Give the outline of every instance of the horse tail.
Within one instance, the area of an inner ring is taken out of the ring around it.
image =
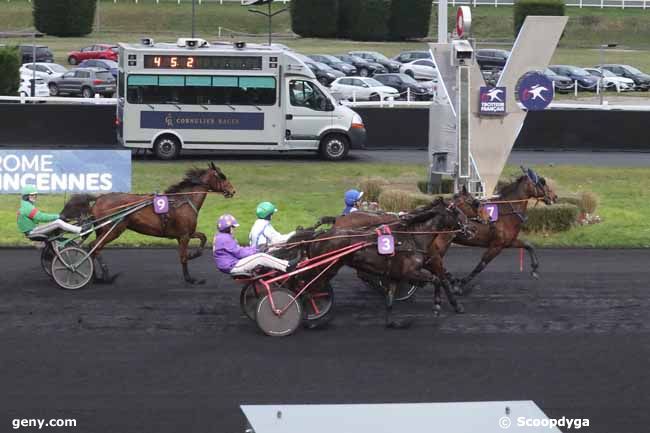
[[[98,196],[90,194],[74,194],[66,203],[60,214],[63,219],[77,219],[77,220],[86,218],[91,215],[92,204],[97,200]]]

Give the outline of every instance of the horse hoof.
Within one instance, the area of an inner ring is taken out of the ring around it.
[[[206,280],[204,279],[199,279],[201,280],[197,280],[195,283],[195,284],[200,285],[202,285],[206,283]]]
[[[433,311],[434,318],[435,317],[439,317],[442,309],[440,305],[436,304],[436,306],[435,304],[432,311]]]
[[[532,271],[531,274],[531,276],[535,279],[539,279],[539,275],[536,271]]]
[[[412,320],[395,320],[388,322],[386,326],[390,329],[405,329],[409,328],[412,324]]]
[[[454,284],[451,289],[451,293],[458,296],[462,296],[464,293],[462,287],[456,284]]]
[[[454,308],[456,313],[459,314],[463,314],[465,311],[464,306],[463,308],[462,304],[458,303]]]

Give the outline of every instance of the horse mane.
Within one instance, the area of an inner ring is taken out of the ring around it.
[[[207,169],[200,169],[195,167],[190,169],[186,172],[184,177],[181,181],[177,183],[172,185],[165,190],[165,193],[175,193],[182,192],[197,185],[201,184],[200,178],[206,173]]]
[[[401,217],[400,218],[403,227],[409,227],[416,224],[423,222],[431,218],[433,213],[434,214],[438,212],[437,208],[441,205],[445,205],[444,199],[441,197],[436,197],[432,202],[426,205],[420,206],[414,210]]]
[[[521,175],[514,181],[504,186],[498,191],[498,195],[501,196],[506,196],[515,193],[519,185],[519,183],[527,177],[526,175]]]

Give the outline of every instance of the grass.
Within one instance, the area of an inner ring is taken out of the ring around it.
[[[379,174],[390,179],[415,179],[424,177],[425,171],[423,165],[405,164],[286,162],[271,161],[267,163],[224,163],[220,165],[237,189],[237,195],[230,200],[216,195],[209,196],[200,214],[198,229],[212,237],[216,220],[221,213],[233,213],[241,224],[238,235],[240,243],[247,243],[247,235],[254,220],[254,209],[258,202],[265,200],[273,201],[280,210],[274,219],[274,224],[281,232],[287,232],[299,225],[308,226],[324,215],[337,215],[343,207],[342,198],[344,190],[357,185],[363,178]],[[650,169],[628,169],[593,167],[541,167],[535,167],[541,174],[555,180],[562,190],[569,192],[594,191],[600,198],[601,205],[596,213],[604,219],[602,224],[575,228],[560,234],[527,236],[535,245],[549,247],[650,247],[650,222],[646,219],[650,211]],[[136,192],[148,193],[163,190],[171,183],[181,178],[184,171],[191,166],[191,162],[160,163],[155,162],[133,162],[133,187]],[[19,198],[15,195],[0,196],[0,246],[25,246],[29,244],[15,228],[15,214]],[[174,245],[173,241],[139,235],[127,231],[114,245],[142,246],[147,245]],[[52,212],[62,208],[64,197],[60,195],[40,196],[38,206],[45,211]],[[506,178],[519,172],[517,167],[508,167],[504,174]]]

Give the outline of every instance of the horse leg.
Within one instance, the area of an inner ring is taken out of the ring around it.
[[[409,327],[413,322],[409,320],[397,320],[393,319],[393,308],[395,297],[398,287],[397,281],[390,280],[388,284],[388,289],[386,295],[386,327],[393,329],[403,329]]]
[[[431,258],[428,270],[436,276],[438,281],[435,286],[434,293],[434,314],[439,315],[441,311],[441,287],[443,288],[449,302],[457,313],[463,313],[464,309],[461,304],[457,301],[449,278],[451,274],[444,268],[442,256],[436,255]]]
[[[96,279],[96,282],[100,283],[109,284],[115,281],[115,280],[120,274],[116,274],[111,277],[108,266],[103,259],[100,253],[104,246],[121,235],[126,229],[128,225],[127,221],[123,221],[118,224],[111,230],[108,228],[103,228],[96,232],[96,239],[89,244],[89,249],[94,251],[92,255],[93,260],[97,260],[102,271],[101,279]]]
[[[481,272],[482,272],[489,263],[492,260],[502,251],[503,247],[501,246],[493,246],[488,249],[484,254],[481,259],[481,260],[472,272],[465,277],[460,281],[460,290],[464,292],[468,284],[474,278]]]
[[[190,239],[199,239],[200,241],[200,245],[193,252],[189,254],[187,260],[192,260],[196,258],[201,256],[203,254],[203,250],[207,242],[207,238],[204,233],[200,232],[196,232],[190,235]]]
[[[180,261],[182,266],[183,274],[185,281],[191,284],[204,284],[206,280],[197,280],[191,277],[189,273],[187,264],[188,260],[188,247],[190,238],[188,235],[177,239],[179,246],[179,251]]]
[[[524,248],[528,252],[531,259],[531,276],[536,279],[538,279],[540,275],[536,272],[539,266],[539,261],[536,252],[534,248],[531,244],[526,241],[521,240],[517,239],[511,243],[511,247],[516,248]]]

